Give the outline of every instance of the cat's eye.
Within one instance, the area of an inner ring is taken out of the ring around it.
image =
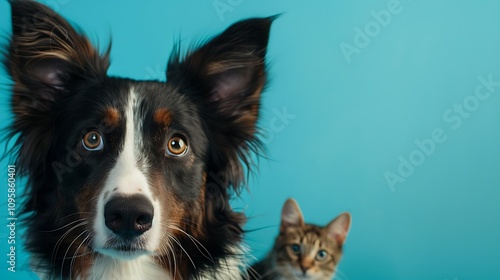
[[[95,151],[102,150],[104,146],[103,141],[101,134],[97,131],[96,130],[92,130],[84,135],[82,142],[84,148],[89,151]]]
[[[183,136],[179,135],[174,135],[168,140],[166,149],[166,153],[171,156],[177,156],[175,157],[183,156],[187,153],[188,147],[187,142]]]
[[[292,251],[294,254],[298,254],[300,251],[300,245],[298,244],[292,244],[291,247]]]
[[[324,250],[319,250],[316,256],[316,259],[319,261],[326,259],[328,255],[328,254],[329,253]]]

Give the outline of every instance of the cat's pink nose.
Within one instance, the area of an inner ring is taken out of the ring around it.
[[[312,267],[312,265],[302,264],[300,266],[302,271],[304,275],[306,275],[308,270]]]

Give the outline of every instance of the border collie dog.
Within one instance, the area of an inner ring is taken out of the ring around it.
[[[245,215],[231,210],[229,198],[244,186],[246,166],[251,165],[251,154],[262,147],[256,136],[260,97],[266,82],[266,67],[265,58],[271,24],[274,18],[253,18],[235,23],[219,35],[181,56],[179,49],[172,54],[165,74],[168,82],[143,81],[107,76],[110,50],[102,52],[92,46],[88,39],[54,11],[35,1],[11,0],[12,18],[12,37],[5,53],[4,64],[13,82],[13,95],[11,103],[14,118],[9,130],[15,141],[13,150],[20,173],[27,177],[24,212],[27,226],[25,240],[27,250],[31,253],[31,267],[43,279],[244,279],[242,238]]]

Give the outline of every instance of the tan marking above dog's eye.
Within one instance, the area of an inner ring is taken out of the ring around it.
[[[178,135],[174,135],[168,140],[167,147],[166,151],[168,155],[175,156],[182,156],[186,154],[188,147],[186,140],[182,137]]]
[[[156,111],[154,115],[154,121],[159,124],[165,127],[169,126],[171,121],[172,115],[170,111],[164,108],[161,108]]]
[[[102,150],[103,146],[103,142],[101,134],[97,131],[93,130],[85,134],[82,140],[83,145],[86,150],[93,151]]]
[[[120,114],[117,108],[110,107],[106,109],[104,113],[105,114],[104,119],[104,123],[108,126],[116,126],[119,124],[120,118]]]

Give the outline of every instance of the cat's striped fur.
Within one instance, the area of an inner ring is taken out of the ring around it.
[[[351,217],[349,213],[343,213],[333,220],[327,225],[323,227],[305,223],[300,209],[296,201],[292,199],[288,199],[283,208],[281,221],[280,232],[275,241],[273,248],[263,260],[253,265],[250,274],[256,279],[270,280],[271,279],[293,279],[322,280],[333,279],[337,265],[341,258],[343,246],[349,230],[351,221]]]

